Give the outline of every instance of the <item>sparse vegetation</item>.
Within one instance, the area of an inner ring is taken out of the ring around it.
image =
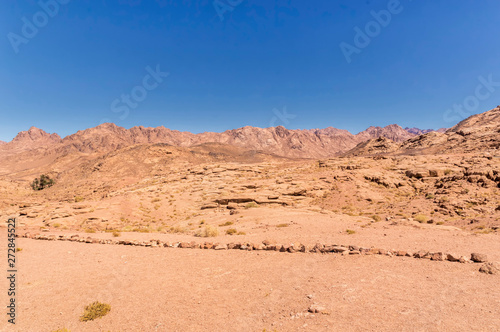
[[[280,223],[282,224],[278,224],[276,227],[280,228],[287,227],[290,225],[286,223]]]
[[[84,197],[79,196],[75,196],[74,200],[76,203],[84,201]]]
[[[227,222],[220,224],[219,225],[220,227],[229,226],[233,225],[235,223],[231,221],[227,221]]]
[[[186,228],[179,226],[172,226],[174,227],[169,227],[171,228],[167,231],[170,233],[185,233],[187,232]]]
[[[24,249],[17,247],[16,250],[18,252],[22,251]]]
[[[122,234],[117,230],[114,230],[112,233],[113,237],[118,237]]]
[[[55,183],[56,182],[47,175],[43,174],[38,178],[35,178],[31,184],[31,188],[36,191],[42,190],[46,188],[48,188],[54,185]]]
[[[86,306],[85,309],[84,314],[80,317],[80,321],[91,321],[104,316],[111,310],[111,306],[108,304],[101,303],[97,301],[96,301],[91,304]]]
[[[227,229],[226,232],[227,235],[232,235],[237,234],[237,230],[233,228],[229,228],[231,229]]]
[[[371,218],[373,220],[376,222],[377,222],[381,221],[381,217],[378,215],[372,215]]]
[[[419,214],[414,217],[414,218],[417,222],[421,223],[425,223],[428,222],[429,218],[425,215],[421,214]]]
[[[209,225],[206,225],[203,229],[199,230],[195,235],[195,236],[200,237],[215,237],[219,235],[219,232],[217,228],[213,226]]]
[[[349,229],[347,229],[346,232],[347,234],[351,235],[356,233],[356,231]]]
[[[258,204],[254,202],[251,202],[245,205],[245,209],[254,208],[258,207]]]

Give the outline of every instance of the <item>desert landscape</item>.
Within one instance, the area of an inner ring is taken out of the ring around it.
[[[425,130],[397,126],[371,127],[356,135],[340,129],[290,130],[280,126],[266,128],[248,127],[217,133],[190,134],[161,127],[124,129],[109,122],[62,138],[34,127],[17,135],[12,141],[0,144],[0,213],[2,237],[6,239],[8,218],[16,218],[18,279],[17,322],[14,329],[3,320],[3,331],[457,331],[499,331],[500,320],[500,107],[469,117],[449,129]],[[110,305],[110,311],[101,318],[82,322],[84,307],[96,301]],[[2,303],[8,303],[7,294],[2,291]],[[0,250],[7,256],[5,245]]]

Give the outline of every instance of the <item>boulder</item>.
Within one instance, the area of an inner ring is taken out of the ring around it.
[[[490,263],[486,263],[480,267],[479,271],[483,273],[490,274],[499,274],[500,272],[500,264],[489,262]]]
[[[471,259],[473,262],[480,263],[487,262],[487,256],[484,254],[476,253],[472,253],[471,255]]]
[[[216,250],[227,250],[228,248],[226,244],[218,244],[213,248]]]

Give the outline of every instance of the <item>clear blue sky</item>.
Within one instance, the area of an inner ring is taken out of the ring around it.
[[[423,128],[450,127],[460,116],[455,112],[448,122],[443,118],[446,110],[467,100],[470,112],[477,113],[491,109],[500,103],[500,83],[480,90],[479,98],[475,96],[480,77],[500,82],[500,2],[496,0],[471,1],[403,0],[396,7],[394,0],[340,1],[216,0],[219,10],[215,8],[214,1],[132,0],[59,0],[57,14],[53,6],[48,6],[49,16],[35,0],[0,1],[0,29],[2,33],[0,59],[0,140],[10,141],[18,132],[33,126],[64,136],[107,121],[129,128],[136,125],[159,126],[194,132],[221,131],[249,125],[263,127],[282,125],[290,129],[336,127],[356,133],[372,125],[384,126],[392,123]],[[341,42],[355,46],[355,26],[364,31],[368,24],[372,36],[368,45],[358,43],[357,53],[352,53],[348,62],[341,49]],[[370,11],[378,12],[389,8],[393,11],[389,23],[377,24]],[[170,74],[155,81],[146,68],[155,71],[158,64],[160,71]],[[127,103],[121,96],[135,94]],[[42,0],[43,4],[56,0]]]

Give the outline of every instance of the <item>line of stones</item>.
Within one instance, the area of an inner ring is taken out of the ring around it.
[[[197,249],[232,250],[263,250],[293,253],[297,252],[326,253],[336,253],[344,255],[377,255],[409,257],[434,260],[435,261],[447,261],[465,263],[483,263],[488,261],[486,255],[477,253],[472,253],[470,257],[461,256],[451,253],[435,252],[431,252],[424,250],[414,252],[398,250],[388,250],[376,248],[367,248],[350,245],[326,245],[318,243],[313,246],[309,246],[302,244],[293,243],[288,245],[275,244],[265,240],[261,243],[256,244],[250,243],[232,243],[226,244],[207,242],[201,244],[194,241],[190,242],[165,242],[158,240],[143,241],[131,240],[99,239],[88,237],[81,237],[78,235],[49,235],[25,233],[19,237],[39,240],[60,241],[68,241],[84,243],[123,245],[150,247],[186,248]]]

